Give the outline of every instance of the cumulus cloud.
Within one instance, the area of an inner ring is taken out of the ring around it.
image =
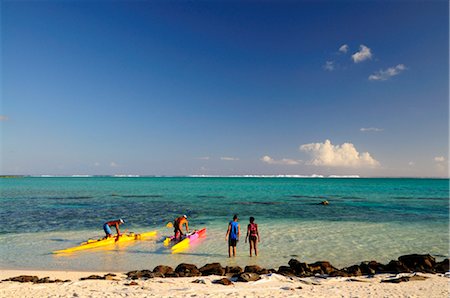
[[[269,164],[282,165],[296,165],[300,164],[301,161],[299,160],[287,159],[285,158],[280,160],[276,160],[271,157],[266,155],[267,156],[263,156],[260,160],[265,163]]]
[[[118,167],[118,164],[116,162],[112,161],[111,163],[110,161],[110,167]]]
[[[9,117],[5,115],[0,115],[0,122],[1,122],[9,120]]]
[[[339,52],[346,53],[348,52],[349,48],[350,47],[346,44],[342,45],[339,49]]]
[[[360,128],[360,131],[363,132],[380,132],[384,130],[380,128],[370,127],[368,128]]]
[[[415,162],[411,161],[407,163],[409,164],[407,165],[411,166],[415,166]]]
[[[368,79],[372,81],[383,81],[387,80],[392,77],[398,75],[406,69],[405,65],[403,64],[399,64],[397,65],[389,68],[385,70],[380,70],[371,75],[370,75]]]
[[[233,157],[220,157],[221,160],[228,161],[235,161],[239,160],[239,158]]]
[[[360,45],[360,47],[359,51],[353,54],[352,57],[354,63],[359,63],[372,58],[372,56],[371,49],[364,45]]]
[[[328,71],[333,71],[335,68],[334,61],[326,61],[326,62],[323,66],[324,69]]]
[[[434,158],[434,161],[437,162],[444,162],[445,160],[446,159],[442,156],[438,156]]]
[[[325,143],[313,143],[301,145],[299,149],[311,155],[313,159],[308,163],[317,166],[342,167],[351,167],[355,168],[364,167],[375,167],[379,166],[379,162],[372,157],[368,152],[359,153],[352,143],[345,143],[341,145],[333,145],[330,140],[325,140]]]

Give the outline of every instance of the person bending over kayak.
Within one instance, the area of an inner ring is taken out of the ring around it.
[[[124,220],[120,218],[121,219],[106,222],[105,224],[104,222],[103,228],[106,234],[106,238],[112,237],[112,233],[111,228],[112,227],[114,226],[116,230],[117,236],[119,236],[121,235],[120,231],[119,226],[120,225],[124,223]]]
[[[182,231],[182,226],[185,225],[186,233],[189,233],[188,222],[187,217],[188,216],[184,215],[180,217],[179,217],[174,220],[174,236],[176,240],[181,240],[181,237],[184,235]]]
[[[247,229],[247,233],[245,241],[247,244],[247,239],[249,239],[250,249],[250,257],[252,257],[252,248],[254,251],[256,257],[258,255],[257,246],[257,242],[260,242],[260,238],[258,230],[258,226],[255,222],[254,224],[255,218],[250,216],[249,220],[250,224],[249,222]]]
[[[231,257],[232,252],[234,257],[236,254],[236,246],[239,239],[240,233],[240,226],[238,222],[238,218],[235,214],[232,221],[230,221],[228,227],[225,239],[226,241],[228,238],[228,249],[229,257]]]

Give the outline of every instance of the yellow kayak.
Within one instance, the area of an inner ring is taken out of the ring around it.
[[[123,234],[119,237],[115,237],[95,239],[95,240],[91,239],[87,241],[82,243],[78,246],[73,247],[61,250],[54,251],[53,253],[56,254],[65,253],[69,253],[82,250],[105,246],[114,244],[118,242],[125,242],[137,240],[142,240],[156,236],[157,231],[151,231],[149,232],[141,233],[137,234],[133,233]]]
[[[175,254],[183,251],[190,247],[191,243],[196,241],[198,238],[202,238],[206,236],[206,227],[202,229],[197,231],[195,231],[191,234],[187,235],[185,239],[182,240],[173,246],[172,245],[171,251],[172,249],[172,254]]]

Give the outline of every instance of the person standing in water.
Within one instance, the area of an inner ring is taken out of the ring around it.
[[[233,258],[236,254],[236,246],[239,239],[240,233],[240,226],[238,222],[238,218],[235,214],[232,221],[230,221],[228,227],[226,235],[225,240],[228,240],[228,250],[229,256],[230,258],[232,253],[233,254]]]
[[[255,217],[250,217],[249,220],[250,223],[248,224],[246,237],[245,241],[247,244],[247,239],[249,240],[250,250],[250,257],[252,257],[252,248],[254,251],[256,257],[258,255],[257,244],[259,241],[260,243],[260,238],[258,230],[258,225],[253,221],[255,221]]]

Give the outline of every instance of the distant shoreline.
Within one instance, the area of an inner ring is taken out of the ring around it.
[[[21,178],[282,178],[305,179],[430,179],[449,180],[450,177],[382,177],[384,176],[376,177],[365,177],[357,175],[313,175],[309,176],[305,175],[0,175],[0,178],[8,179]]]

